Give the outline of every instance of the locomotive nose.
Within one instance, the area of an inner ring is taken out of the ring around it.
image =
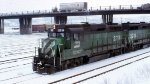
[[[33,57],[32,67],[33,71],[37,71],[37,68],[38,64],[37,64],[39,61],[38,57]]]
[[[49,59],[49,56],[45,56],[43,59],[43,57],[39,58],[40,57],[35,57],[34,56],[32,65],[33,71],[35,71],[39,73],[48,73],[49,74],[55,72],[56,70],[53,63],[54,59],[55,58],[51,57]]]
[[[39,63],[33,63],[33,71],[35,71],[39,73],[45,73],[50,74],[55,72],[56,70],[54,66],[50,64],[44,64],[40,61]]]

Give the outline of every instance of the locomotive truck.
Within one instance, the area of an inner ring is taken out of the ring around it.
[[[85,23],[87,24],[64,24],[56,25],[51,29],[49,29],[48,36],[48,38],[42,39],[40,47],[38,47],[38,54],[34,56],[33,63],[33,71],[35,71],[41,73],[52,73],[81,65],[104,59],[111,57],[128,52],[136,50],[143,48],[143,46],[149,46],[150,40],[150,23],[132,23],[112,24],[91,24]]]

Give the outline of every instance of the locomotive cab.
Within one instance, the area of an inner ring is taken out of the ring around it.
[[[43,73],[54,73],[52,72],[63,70],[69,68],[71,66],[76,66],[80,64],[80,61],[79,62],[78,58],[82,58],[79,60],[82,60],[84,59],[79,56],[86,56],[87,52],[84,52],[83,48],[81,44],[83,40],[83,32],[85,31],[84,28],[84,26],[86,30],[88,30],[89,24],[77,25],[79,24],[74,24],[72,25],[54,25],[53,29],[49,29],[48,32],[48,38],[44,39],[41,40],[40,48],[39,46],[38,49],[38,55],[35,55],[34,59],[33,60],[33,71],[35,71]],[[74,61],[75,64],[73,64],[69,61],[68,60],[73,58],[77,58]]]
[[[56,65],[60,65],[61,61],[61,52],[62,52],[64,48],[69,48],[70,46],[68,45],[66,46],[64,41],[67,41],[69,45],[69,39],[68,41],[69,35],[67,35],[67,32],[66,34],[63,28],[57,29],[55,28],[55,24],[53,29],[49,29],[48,32],[48,38],[44,39],[41,39],[40,46],[39,44],[38,51],[38,55],[35,54],[35,56],[33,60],[33,71],[35,71],[43,73],[43,72],[50,73],[54,71],[56,71],[56,68],[58,71],[57,67],[60,67]],[[68,40],[65,40],[66,39]]]

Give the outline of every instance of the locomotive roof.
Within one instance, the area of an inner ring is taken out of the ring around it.
[[[120,24],[114,23],[116,24],[112,23],[114,24],[90,24],[86,23],[84,24],[56,24],[52,27],[55,29],[67,29],[65,30],[69,29],[71,31],[85,31],[85,30],[89,31],[87,30],[91,31],[95,31],[99,30],[97,31],[102,30],[120,30],[124,28],[123,26],[126,25],[128,25],[124,27],[130,27],[128,28],[133,27],[137,27],[146,26],[150,27],[150,23],[124,23]]]
[[[54,29],[63,29],[67,28],[65,29],[70,28],[88,28],[97,27],[101,28],[106,27],[106,24],[55,24],[54,27]]]

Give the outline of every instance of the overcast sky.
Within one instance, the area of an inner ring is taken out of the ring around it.
[[[51,8],[55,6],[59,6],[59,3],[63,3],[76,2],[81,2],[81,0],[0,0],[0,13],[9,12],[24,11],[40,10],[51,10]],[[115,5],[117,6],[121,4],[122,5],[137,5],[146,3],[150,3],[150,0],[82,0],[82,2],[88,2],[88,7],[94,6],[95,7],[104,6]]]

